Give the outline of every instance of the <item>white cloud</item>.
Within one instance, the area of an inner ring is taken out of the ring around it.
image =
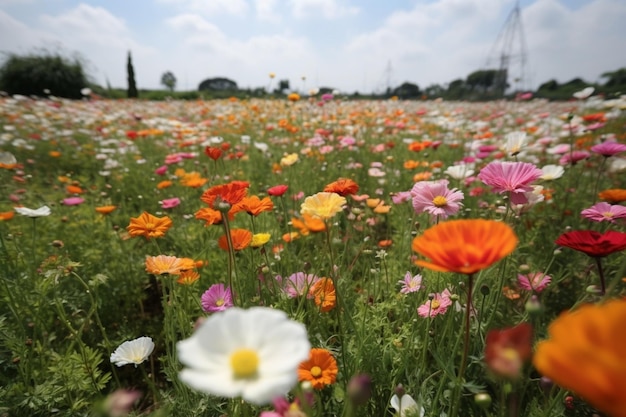
[[[264,21],[277,22],[281,20],[280,14],[276,10],[277,0],[254,0],[255,7],[258,19]]]
[[[289,0],[293,16],[300,19],[319,16],[320,15],[327,19],[335,19],[345,16],[354,15],[359,13],[359,8],[354,6],[345,6],[340,4],[340,0]]]
[[[176,5],[182,10],[192,10],[199,13],[207,15],[214,15],[222,13],[233,15],[244,15],[248,10],[248,5],[246,0],[156,0],[161,3]]]

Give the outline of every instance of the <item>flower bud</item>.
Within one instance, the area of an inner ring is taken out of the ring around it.
[[[359,406],[366,404],[370,398],[372,394],[372,381],[370,376],[366,374],[359,374],[352,377],[347,387],[347,395],[354,405]]]
[[[492,400],[491,396],[487,393],[486,392],[483,392],[475,394],[474,399],[475,404],[482,408],[482,409],[486,409],[490,407]]]
[[[536,295],[532,295],[525,304],[525,311],[532,315],[541,313],[543,311],[543,307],[540,301]]]

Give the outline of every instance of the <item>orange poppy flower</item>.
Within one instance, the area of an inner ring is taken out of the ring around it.
[[[205,154],[210,158],[215,161],[219,159],[222,155],[223,151],[219,148],[210,146],[206,146],[204,150]]]
[[[156,238],[164,236],[167,231],[172,225],[172,220],[167,216],[160,218],[152,215],[144,211],[138,218],[131,218],[129,226],[126,227],[131,237],[143,236],[147,239],[152,238]]]
[[[624,347],[626,343],[626,333],[622,330],[626,317],[626,299],[608,301],[603,304],[587,304],[572,312],[565,312],[550,324],[548,330],[550,338],[538,343],[533,359],[533,364],[537,370],[563,388],[573,391],[599,410],[613,417],[626,417],[626,397],[624,389],[626,385],[626,364],[624,360]]]
[[[9,220],[13,218],[15,213],[14,211],[9,211],[11,212],[0,212],[0,221],[4,221]]]
[[[169,180],[165,180],[160,182],[159,182],[156,187],[158,189],[162,189],[167,188],[173,185],[173,182]]]
[[[187,258],[179,258],[174,256],[161,255],[157,256],[146,256],[145,268],[148,273],[156,275],[164,275],[168,274],[173,275],[179,275],[184,271],[193,269],[195,263],[193,259]]]
[[[207,204],[212,208],[217,209],[216,205],[221,202],[225,202],[232,206],[240,202],[247,194],[249,183],[244,181],[232,181],[232,182],[225,184],[213,186],[205,191],[200,198],[203,202]]]
[[[516,247],[518,239],[511,227],[504,223],[492,220],[476,219],[467,220],[452,220],[441,223],[426,230],[422,235],[415,238],[412,243],[412,250],[432,260],[430,262],[422,260],[415,261],[417,265],[438,271],[472,274],[488,267],[511,253]]]
[[[180,180],[181,184],[187,187],[194,188],[199,188],[203,186],[208,180],[208,179],[202,177],[199,172],[193,172],[185,173]]]
[[[427,172],[422,172],[416,173],[413,177],[413,182],[427,181],[428,180],[432,177],[432,172],[431,172],[425,171]]]
[[[319,218],[313,216],[309,214],[304,214],[301,219],[296,218],[292,218],[291,221],[292,225],[299,230],[300,234],[305,236],[312,232],[321,232],[326,230],[326,225],[324,221]]]
[[[247,212],[250,216],[257,216],[261,213],[267,211],[272,211],[274,207],[272,200],[268,196],[261,199],[257,196],[252,196],[250,197],[245,197],[238,203],[236,205],[238,211],[243,211]]]
[[[118,208],[114,205],[107,205],[105,206],[95,207],[96,212],[97,212],[104,215],[109,214]]]
[[[416,168],[420,166],[420,162],[418,161],[413,160],[409,160],[404,162],[403,167],[408,170],[411,170]]]
[[[184,270],[186,271],[181,271],[181,272],[178,279],[177,278],[177,283],[181,285],[190,285],[196,282],[200,277],[199,273],[197,271],[193,270]]]
[[[626,201],[626,189],[608,189],[603,191],[598,194],[599,198],[603,200],[613,204],[617,204]]]
[[[202,208],[195,212],[195,218],[201,220],[205,220],[205,226],[208,226],[217,224],[221,224],[223,220],[220,212],[211,208],[205,207],[207,208]]]
[[[336,382],[336,378],[338,371],[337,362],[331,353],[327,349],[319,348],[311,348],[309,359],[300,364],[298,370],[298,378],[300,382],[307,381],[311,383],[314,389],[321,389]]]
[[[243,229],[231,229],[230,233],[233,246],[233,250],[238,251],[242,250],[249,246],[252,240],[253,234],[249,230]],[[222,249],[228,251],[229,249],[228,240],[226,235],[222,235],[218,240],[218,246]]]
[[[320,311],[325,312],[331,311],[336,305],[336,291],[332,279],[328,278],[321,278],[312,285],[309,292],[314,298],[314,302],[320,309]]]
[[[66,192],[70,194],[81,194],[84,192],[81,187],[74,185],[70,185],[66,186]]]
[[[344,197],[348,195],[352,195],[358,193],[359,187],[357,183],[351,179],[341,178],[336,181],[329,183],[331,184],[326,185],[323,191],[325,192],[329,192],[338,194]]]

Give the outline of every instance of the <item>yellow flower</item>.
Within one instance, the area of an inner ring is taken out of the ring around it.
[[[301,205],[301,214],[303,215],[308,214],[325,220],[333,217],[336,213],[340,212],[346,203],[346,199],[338,194],[326,192],[321,192],[311,196],[307,197]]]
[[[265,245],[270,240],[271,236],[269,233],[258,233],[253,235],[252,240],[250,246],[256,248]]]
[[[626,363],[624,359],[624,347],[626,343],[626,333],[622,330],[626,319],[626,299],[620,299],[597,305],[591,304],[585,305],[572,312],[565,312],[550,324],[548,331],[550,338],[539,343],[533,358],[533,363],[537,370],[560,386],[576,393],[598,409],[613,417],[626,417]]]
[[[298,161],[299,158],[297,153],[293,153],[291,154],[287,154],[281,159],[280,164],[282,166],[290,166],[294,164]]]

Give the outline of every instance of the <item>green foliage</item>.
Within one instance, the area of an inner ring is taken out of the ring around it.
[[[127,81],[128,85],[127,92],[127,98],[138,98],[138,92],[136,84],[134,68],[132,62],[131,52],[129,50],[127,58]]]
[[[57,53],[44,51],[25,55],[8,54],[0,68],[0,89],[10,94],[15,94],[41,96],[51,95],[61,97],[78,99],[82,97],[80,90],[88,86],[88,81],[83,64],[78,58],[70,59]]]
[[[173,73],[171,71],[167,71],[162,75],[161,80],[161,84],[165,86],[171,92],[173,92],[175,88],[177,80]]]

